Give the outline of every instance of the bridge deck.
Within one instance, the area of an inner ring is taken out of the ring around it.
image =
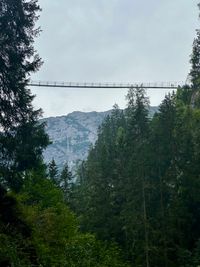
[[[138,82],[130,83],[95,83],[89,82],[91,83],[85,82],[60,82],[40,81],[30,81],[29,86],[44,87],[73,88],[99,88],[116,89],[120,89],[135,88],[154,89],[176,89],[180,86],[182,86],[186,83],[182,82],[152,82],[146,83],[148,82],[142,83]]]

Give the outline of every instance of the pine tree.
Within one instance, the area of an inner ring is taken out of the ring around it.
[[[34,110],[32,104],[33,96],[27,86],[31,73],[37,71],[41,65],[41,60],[35,52],[33,45],[34,39],[39,34],[39,29],[35,29],[35,23],[38,17],[37,13],[40,9],[36,0],[1,0],[0,5],[0,180],[7,186],[18,191],[23,182],[23,172],[36,167],[40,163],[42,155],[42,150],[48,145],[48,138],[44,131],[44,125],[37,122],[41,114],[41,110]]]

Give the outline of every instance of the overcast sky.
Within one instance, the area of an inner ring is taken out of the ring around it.
[[[43,32],[34,44],[44,62],[40,71],[32,76],[32,80],[41,80],[75,82],[124,82],[185,81],[190,67],[189,59],[192,49],[192,43],[195,36],[195,31],[199,26],[197,0],[69,0],[39,0],[42,10],[39,22]],[[125,98],[126,90],[92,89],[32,88],[32,92],[37,95],[34,103],[36,107],[42,107],[45,117],[63,115],[76,110],[85,111],[101,111],[111,109],[114,103],[118,103],[121,109],[125,107]],[[164,91],[152,90],[148,92],[152,105],[159,105],[166,92]]]

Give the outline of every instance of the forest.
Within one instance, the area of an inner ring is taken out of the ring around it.
[[[39,121],[43,111],[34,109],[32,101],[34,97],[28,87],[31,74],[39,70],[42,61],[34,48],[34,41],[40,32],[40,28],[35,27],[40,9],[37,0],[0,0],[0,7],[0,267],[27,267],[32,266],[59,267],[200,267],[200,111],[200,30],[198,30],[194,41],[190,60],[191,68],[189,73],[190,83],[166,95],[153,117],[149,115],[150,101],[143,88],[130,88],[126,96],[127,107],[124,111],[114,104],[112,114],[108,116],[98,130],[98,139],[89,152],[88,158],[78,166],[75,179],[67,164],[59,171],[54,160],[47,166],[43,161],[42,152],[51,143],[45,131],[45,125]]]

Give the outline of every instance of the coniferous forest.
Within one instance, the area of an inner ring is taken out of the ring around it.
[[[40,9],[37,0],[0,0],[0,7],[0,266],[25,267],[31,266],[60,267],[198,267],[200,263],[200,92],[200,30],[198,30],[193,45],[191,59],[190,84],[179,88],[175,92],[166,95],[153,117],[149,115],[149,100],[143,88],[130,88],[127,94],[127,109],[121,110],[116,104],[111,114],[105,120],[99,129],[97,142],[90,150],[87,160],[81,163],[77,170],[75,179],[67,163],[60,173],[54,160],[47,167],[43,161],[42,152],[50,143],[43,124],[39,120],[43,111],[34,109],[32,102],[34,97],[28,87],[30,75],[39,70],[42,61],[34,48],[34,40],[41,31],[35,27]]]

